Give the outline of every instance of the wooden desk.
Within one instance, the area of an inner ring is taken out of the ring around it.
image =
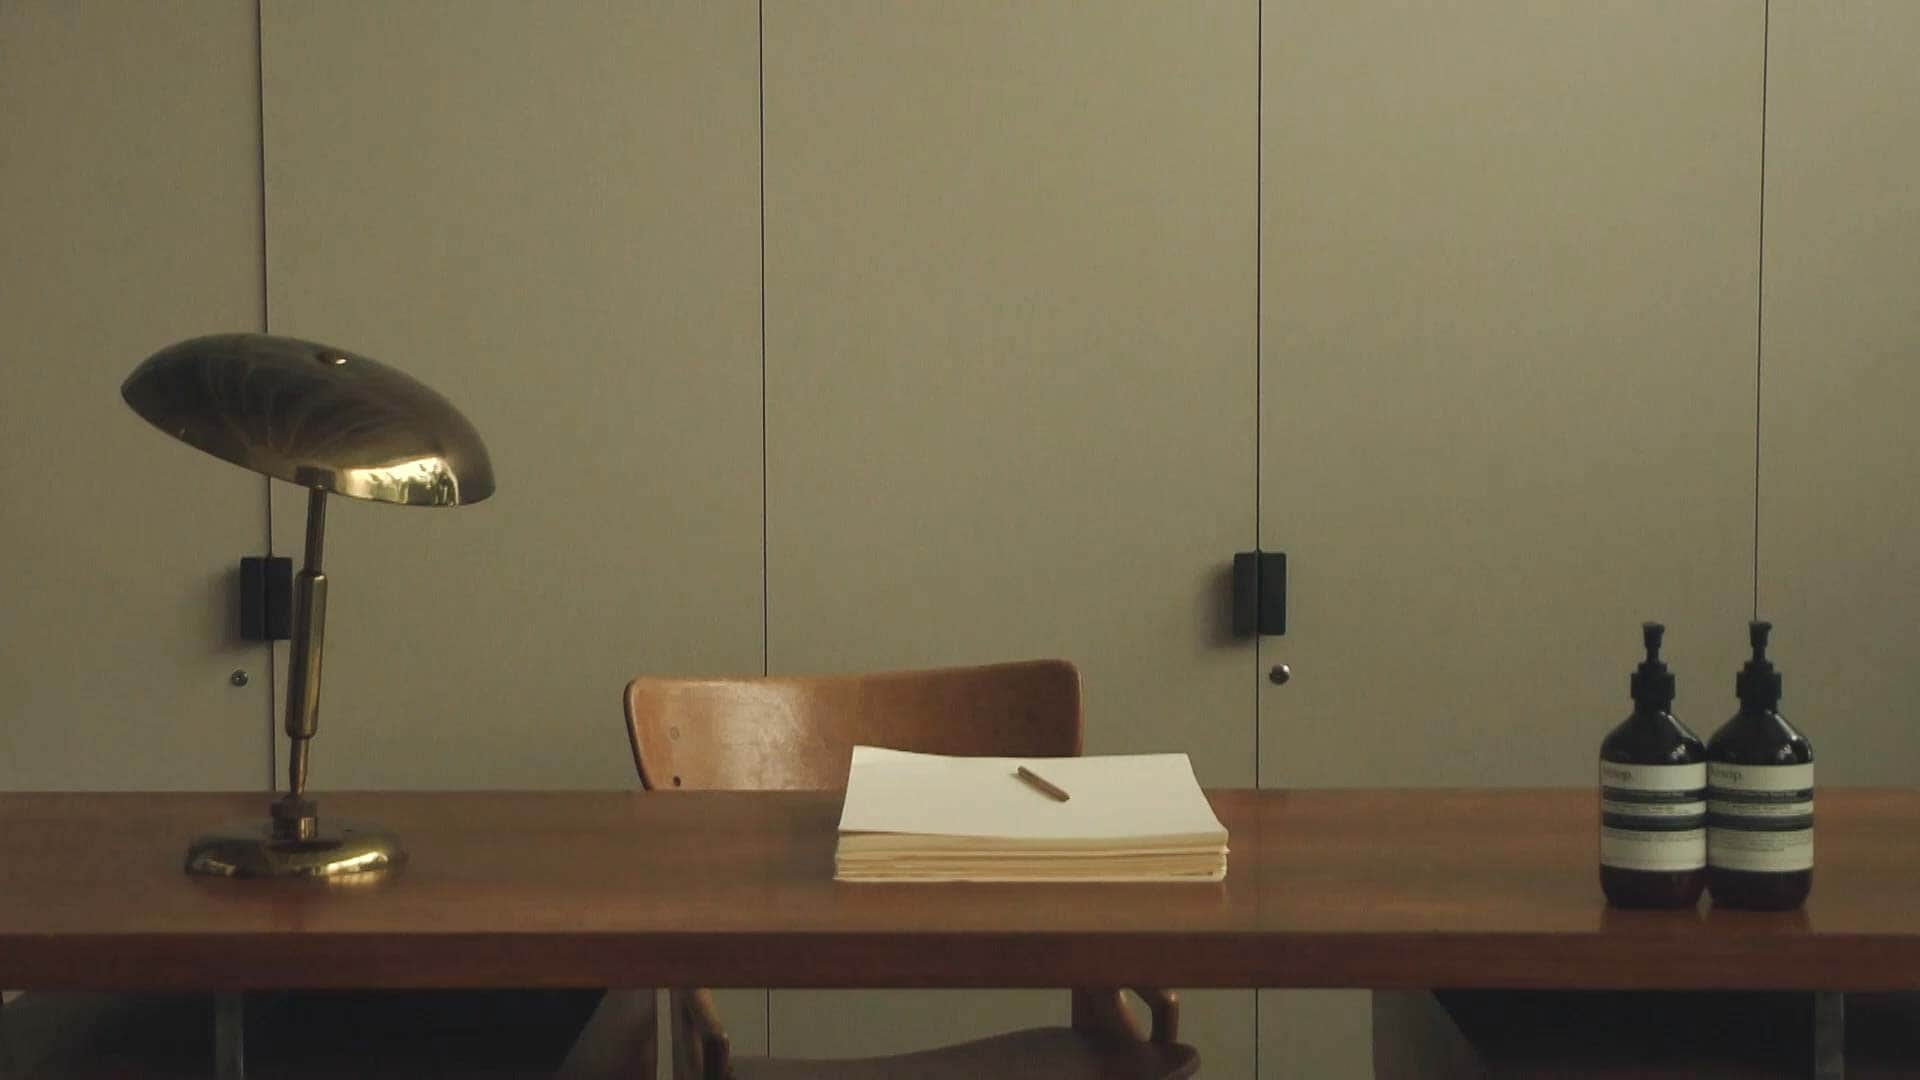
[[[1606,910],[1595,880],[1596,802],[1592,791],[1461,791],[1217,792],[1212,798],[1232,837],[1229,876],[1223,885],[1070,886],[846,885],[829,880],[838,795],[822,793],[432,793],[323,795],[324,810],[386,822],[410,844],[412,864],[373,888],[195,879],[179,870],[186,841],[205,825],[265,812],[262,795],[0,794],[0,987],[226,990],[279,987],[574,986],[966,986],[1375,987],[1908,989],[1920,987],[1920,793],[1837,789],[1819,793],[1817,884],[1804,913],[1623,913]]]

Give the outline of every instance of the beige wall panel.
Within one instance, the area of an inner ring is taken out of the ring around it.
[[[260,789],[268,778],[267,648],[237,641],[237,561],[266,547],[265,480],[168,439],[132,413],[119,397],[119,385],[139,362],[164,345],[199,333],[259,329],[260,275],[256,23],[250,0],[168,5],[7,0],[0,4],[0,426],[0,561],[7,565],[0,629],[0,788]],[[228,681],[235,669],[252,676],[244,689]]]
[[[1252,783],[1251,648],[1226,640],[1224,568],[1253,535],[1255,13],[1248,4],[885,3],[767,5],[765,16],[770,663],[783,672],[928,666],[1058,654],[1084,671],[1090,752],[1187,750],[1208,784]],[[902,1049],[1065,1016],[1066,994],[889,994],[775,994],[771,1040],[778,1054],[839,1054]],[[1185,1014],[1214,1076],[1249,1074],[1250,994],[1194,995]]]
[[[1625,692],[1643,618],[1667,620],[1682,717],[1705,732],[1727,712],[1751,601],[1755,347],[1762,5],[1738,0],[1681,4],[1366,4],[1272,1],[1263,11],[1262,546],[1290,554],[1290,634],[1262,643],[1262,664],[1289,663],[1293,681],[1260,689],[1263,786],[1589,784],[1599,739],[1631,709]],[[1267,996],[1261,1003],[1262,1072],[1333,1077],[1368,1074],[1364,997]]]
[[[275,330],[333,341],[402,366],[448,394],[473,420],[493,452],[499,494],[474,508],[443,512],[336,502],[329,520],[330,615],[326,690],[313,782],[322,787],[617,787],[635,784],[618,697],[627,679],[642,672],[757,672],[762,669],[761,470],[755,6],[691,1],[671,4],[275,3],[264,9],[272,320]],[[723,995],[736,1047],[765,1051],[765,993]],[[279,546],[298,553],[303,502],[291,487],[275,488]]]
[[[1834,4],[1776,0],[1771,13],[1767,134],[1760,573],[1760,615],[1778,621],[1775,652],[1786,679],[1783,712],[1813,739],[1823,784],[1911,784],[1920,760],[1912,719],[1920,705],[1920,509],[1920,441],[1913,422],[1920,384],[1920,126],[1915,110],[1920,98],[1920,7],[1898,2]]]
[[[447,514],[341,504],[331,514],[329,680],[315,775],[320,786],[599,787],[634,783],[617,697],[627,678],[642,672],[758,672],[762,664],[759,332],[755,10],[748,4],[268,5],[265,16],[274,329],[332,339],[403,366],[449,394],[477,424],[493,453],[501,491],[485,504]],[[765,1050],[764,993],[722,995],[736,1047]],[[281,547],[298,549],[299,493],[280,487],[277,520]]]
[[[270,319],[275,331],[341,344],[405,368],[448,395],[473,421],[492,451],[499,493],[474,507],[439,512],[336,500],[329,517],[328,570],[332,579],[323,710],[313,769],[316,787],[614,787],[635,784],[618,697],[637,672],[757,671],[761,664],[759,357],[755,14],[752,4],[268,3],[263,14]],[[276,486],[277,535],[283,550],[297,549],[303,505],[295,488]]]

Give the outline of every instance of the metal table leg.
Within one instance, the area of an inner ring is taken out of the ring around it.
[[[245,1080],[244,1027],[244,995],[240,993],[220,993],[215,995],[214,1036],[215,1076],[220,1080]]]
[[[1813,1047],[1812,1073],[1816,1080],[1843,1080],[1845,1073],[1845,994],[1841,992],[1816,992],[1814,996]]]

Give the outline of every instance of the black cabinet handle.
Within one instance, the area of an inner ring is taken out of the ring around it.
[[[1287,559],[1286,554],[1256,551],[1235,553],[1233,571],[1233,631],[1238,636],[1277,636],[1286,633]]]

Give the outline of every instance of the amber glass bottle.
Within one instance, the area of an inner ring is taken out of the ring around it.
[[[1706,881],[1706,746],[1669,711],[1675,695],[1675,677],[1659,657],[1665,627],[1656,622],[1642,626],[1646,657],[1629,679],[1635,711],[1601,743],[1599,768],[1601,797],[1600,871],[1601,887],[1612,905],[1633,908],[1675,908],[1696,905]]]
[[[1800,906],[1810,893],[1813,863],[1813,752],[1807,739],[1778,713],[1783,680],[1766,656],[1770,623],[1750,623],[1751,658],[1735,679],[1740,711],[1711,737],[1708,746],[1708,887],[1715,906],[1785,911]]]

